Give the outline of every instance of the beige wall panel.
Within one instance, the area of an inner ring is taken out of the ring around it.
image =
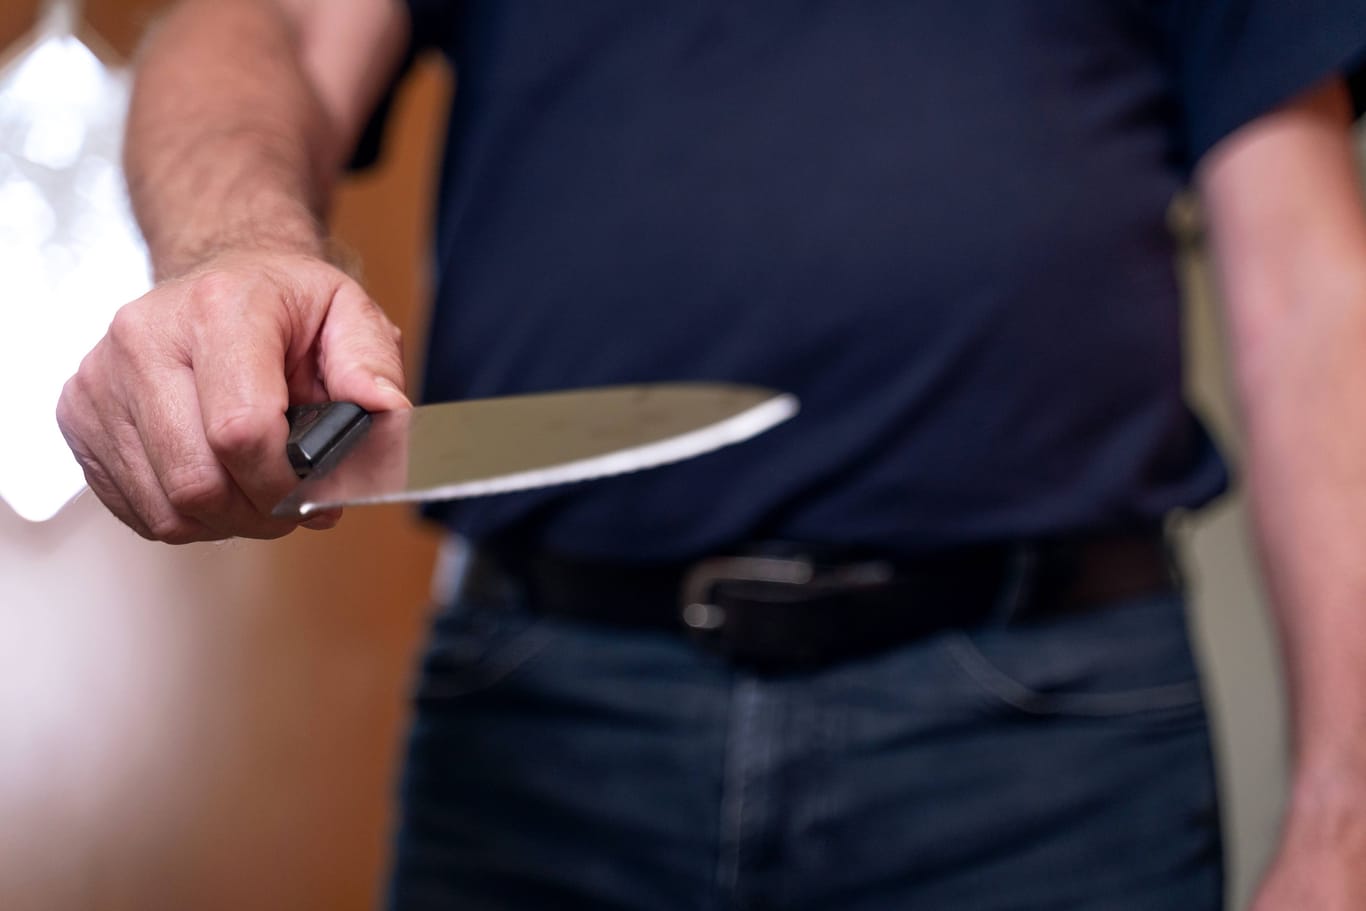
[[[1244,493],[1236,491],[1186,524],[1192,579],[1193,627],[1204,663],[1222,785],[1231,908],[1245,908],[1260,873],[1274,850],[1288,775],[1285,704],[1275,637],[1251,539]],[[1195,250],[1182,261],[1187,298],[1187,346],[1188,386],[1192,400],[1215,434],[1236,472],[1242,448],[1227,372],[1227,358],[1217,303],[1204,256]]]

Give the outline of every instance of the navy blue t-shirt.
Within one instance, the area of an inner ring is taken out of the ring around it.
[[[1222,460],[1182,399],[1179,301],[1166,208],[1201,156],[1235,128],[1334,73],[1354,74],[1366,45],[1366,4],[1359,0],[806,0],[697,0],[657,4],[628,0],[410,0],[417,44],[444,50],[458,71],[438,212],[437,279],[424,397],[441,400],[619,383],[702,378],[764,384],[799,395],[799,418],[750,442],[668,468],[570,487],[442,505],[432,512],[474,539],[505,536],[561,554],[631,560],[687,558],[754,537],[829,542],[907,553],[965,544],[1138,525],[1211,499],[1227,485]]]

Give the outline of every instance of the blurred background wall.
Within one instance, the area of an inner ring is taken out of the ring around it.
[[[301,532],[279,542],[235,542],[174,548],[147,543],[118,525],[92,497],[82,497],[47,524],[27,524],[0,502],[0,908],[5,911],[362,909],[373,907],[390,823],[392,778],[412,654],[423,623],[434,540],[402,508],[354,511],[331,534]],[[336,234],[363,257],[365,283],[414,343],[422,337],[420,269],[426,250],[426,202],[447,77],[439,67],[419,70],[400,98],[386,161],[378,170],[353,181],[342,191],[335,213]],[[87,0],[85,37],[105,54],[127,56],[161,0]],[[38,2],[0,1],[0,47],[11,46],[32,24]]]
[[[434,540],[401,509],[355,510],[330,534],[301,533],[275,543],[241,542],[173,548],[149,544],[119,526],[93,499],[83,497],[48,524],[26,524],[0,503],[0,908],[9,911],[368,908],[375,904],[390,819],[392,781],[411,657],[420,637]],[[1246,540],[1242,505],[1236,496],[1183,525],[1194,559],[1197,633],[1206,659],[1216,716],[1237,905],[1273,845],[1285,774],[1283,708],[1265,611]],[[345,187],[336,211],[335,232],[362,256],[368,287],[407,331],[410,346],[421,338],[423,289],[419,286],[433,161],[449,74],[430,64],[420,69],[399,100],[383,167]],[[1226,390],[1217,318],[1198,251],[1198,233],[1187,218],[1190,352],[1192,394],[1234,456],[1239,444]],[[85,19],[108,53],[127,56],[162,0],[88,0]],[[0,47],[8,46],[32,24],[38,0],[0,3]]]

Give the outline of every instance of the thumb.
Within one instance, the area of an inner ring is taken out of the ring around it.
[[[321,377],[329,397],[336,401],[352,401],[369,411],[401,410],[413,407],[406,395],[400,332],[377,305],[355,283],[345,282],[337,291],[330,305],[319,335]]]

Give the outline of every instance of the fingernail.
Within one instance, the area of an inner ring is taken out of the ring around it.
[[[375,378],[375,385],[382,390],[402,398],[405,403],[411,406],[411,402],[402,390],[388,378],[380,376]]]

